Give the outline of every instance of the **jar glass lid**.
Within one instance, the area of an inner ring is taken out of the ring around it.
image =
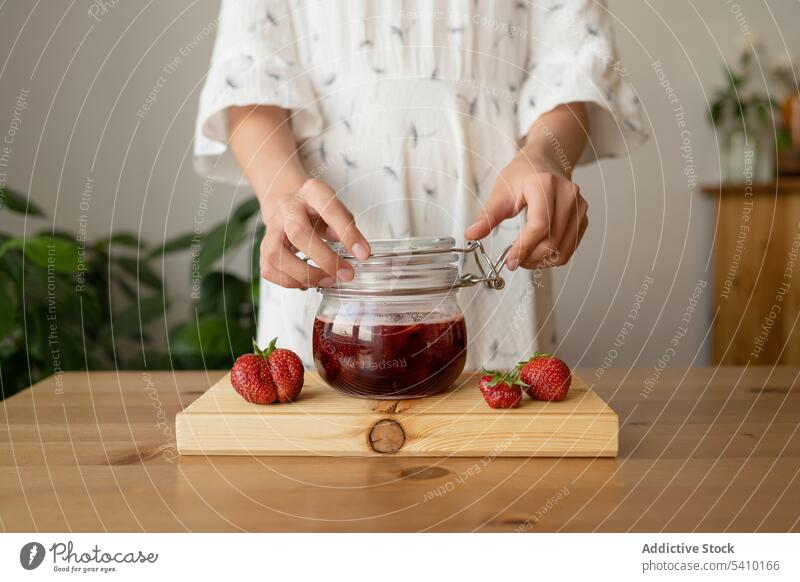
[[[371,249],[372,256],[381,255],[388,253],[395,253],[424,254],[432,251],[443,252],[454,249],[455,245],[455,239],[451,237],[412,237],[403,239],[376,239],[369,241]],[[358,260],[339,242],[329,242],[328,244],[332,250],[344,258],[351,260]],[[369,257],[366,261],[370,261]]]
[[[482,284],[491,289],[498,290],[503,288],[505,284],[500,272],[512,245],[508,245],[497,260],[491,260],[480,241],[469,241],[462,247],[456,247],[454,237],[416,237],[403,239],[378,239],[370,241],[371,255],[365,260],[356,259],[340,242],[328,242],[329,247],[353,265],[355,276],[351,282],[337,281],[333,287],[318,290],[323,292],[342,295],[373,296],[425,294],[447,292],[460,287]],[[459,274],[460,254],[473,254],[478,273]]]
[[[337,281],[336,285],[324,291],[346,295],[375,296],[445,292],[451,290],[459,280],[459,267],[460,257],[455,248],[455,239],[451,237],[416,237],[404,239],[378,239],[370,241],[371,256],[364,260],[357,259],[339,242],[328,243],[332,250],[347,260],[353,266],[355,274],[353,281]]]

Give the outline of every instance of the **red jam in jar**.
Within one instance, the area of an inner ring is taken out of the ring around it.
[[[429,396],[446,390],[460,375],[466,363],[467,335],[465,320],[456,298],[459,278],[458,259],[453,238],[413,238],[402,240],[371,240],[372,255],[367,260],[358,261],[337,243],[330,243],[333,249],[354,265],[355,277],[351,282],[337,282],[336,286],[321,290],[323,298],[313,324],[313,351],[317,370],[328,385],[348,395],[376,399],[405,399]]]
[[[450,386],[458,377],[465,365],[467,337],[465,319],[459,315],[451,319],[434,321],[421,316],[419,323],[385,323],[377,324],[336,321],[332,319],[317,318],[314,323],[313,350],[316,366],[324,380],[332,387],[353,396],[383,399],[399,399],[423,397],[438,393]]]

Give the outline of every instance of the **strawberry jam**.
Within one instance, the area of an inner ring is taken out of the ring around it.
[[[437,319],[429,315],[416,321],[405,316],[403,323],[364,324],[359,322],[321,317],[315,319],[313,333],[313,351],[317,370],[330,386],[351,396],[379,399],[404,399],[425,397],[441,392],[450,386],[463,370],[466,358],[467,333],[464,318],[460,315],[447,319]]]

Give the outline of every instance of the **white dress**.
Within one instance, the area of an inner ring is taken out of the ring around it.
[[[394,238],[414,236],[452,236],[462,243],[464,230],[475,219],[491,191],[497,174],[511,159],[536,117],[563,103],[587,101],[592,134],[581,163],[623,153],[644,139],[639,103],[631,87],[620,78],[606,8],[596,0],[513,1],[509,0],[223,0],[211,67],[201,96],[195,143],[195,165],[202,175],[230,182],[246,184],[229,148],[225,109],[231,105],[268,104],[291,109],[291,121],[307,171],[335,188],[367,238]],[[507,276],[507,288],[498,292],[483,287],[460,290],[459,299],[466,316],[469,338],[467,369],[508,367],[535,350],[550,350],[556,339],[548,274],[519,270]],[[282,347],[292,348],[311,366],[311,329],[320,296],[314,291],[288,290],[262,280],[258,340],[263,345],[276,335]],[[502,223],[485,243],[495,258],[516,236],[520,218]]]

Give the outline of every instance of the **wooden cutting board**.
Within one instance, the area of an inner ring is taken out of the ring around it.
[[[486,405],[477,387],[478,374],[463,374],[449,391],[441,395],[415,400],[381,401],[347,397],[327,387],[316,373],[307,373],[303,390],[297,402],[264,406],[247,403],[232,389],[228,374],[176,417],[177,449],[185,455],[355,456],[396,455],[404,456],[615,457],[618,449],[618,416],[578,378],[574,376],[569,395],[561,402],[537,402],[525,396],[519,408],[507,410],[493,410]]]

